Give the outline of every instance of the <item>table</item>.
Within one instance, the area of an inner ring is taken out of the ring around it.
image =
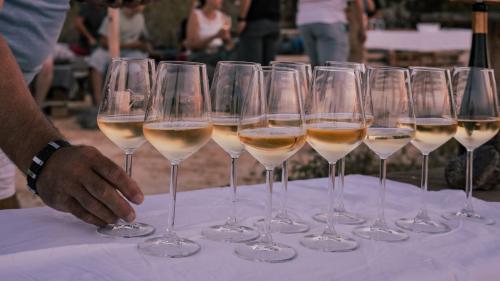
[[[399,30],[371,30],[367,32],[367,39],[364,46],[368,49],[393,50],[426,52],[439,51],[464,50],[468,50],[471,47],[472,33],[470,29],[440,29],[439,31],[435,31]]]
[[[278,264],[256,263],[240,259],[233,254],[233,245],[205,240],[199,234],[202,227],[223,219],[230,208],[225,202],[229,194],[227,189],[217,188],[178,193],[178,198],[176,227],[180,235],[196,240],[202,245],[202,251],[191,257],[175,259],[142,256],[136,249],[136,244],[144,238],[123,239],[107,238],[98,235],[93,227],[80,222],[72,217],[47,208],[0,211],[0,281],[45,280],[95,280],[118,281],[139,280],[143,281],[186,280],[220,281],[225,280],[315,280],[405,280],[460,280],[500,280],[500,203],[489,203],[475,199],[475,206],[481,213],[496,218],[498,225],[486,226],[464,222],[453,225],[454,229],[450,233],[437,235],[411,234],[409,241],[398,243],[375,242],[359,239],[360,247],[357,251],[345,253],[322,253],[303,248],[296,240],[304,234],[287,235],[275,234],[275,240],[294,246],[299,255],[294,261]],[[327,179],[322,179],[289,182],[289,203],[293,210],[313,225],[313,231],[321,231],[321,225],[311,221],[310,216],[325,206]],[[349,209],[373,218],[376,213],[378,178],[354,175],[346,178],[346,201]],[[388,181],[386,215],[391,224],[396,218],[414,215],[418,200],[419,189],[411,185]],[[139,220],[156,226],[160,234],[166,226],[168,198],[164,195],[146,196],[145,203],[137,208]],[[262,215],[266,189],[263,185],[240,187],[239,192],[241,203],[239,212],[250,224]],[[443,190],[431,193],[429,208],[433,215],[459,208],[464,200],[464,192],[454,190]],[[338,230],[345,233],[350,232],[351,226],[339,226]],[[276,183],[276,192],[281,187]]]

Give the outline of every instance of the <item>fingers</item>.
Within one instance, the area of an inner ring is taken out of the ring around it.
[[[94,216],[107,223],[108,224],[112,224],[116,222],[118,218],[118,216],[106,206],[102,204],[99,200],[93,197],[86,189],[82,187],[83,188],[75,188],[74,191],[75,192],[74,197],[81,207],[82,207],[88,212]]]
[[[144,195],[135,181],[128,177],[124,171],[113,162],[99,153],[97,161],[93,161],[92,166],[96,173],[106,180],[113,186],[117,189],[130,201],[136,204],[142,203],[144,199]]]
[[[73,215],[83,221],[87,223],[92,224],[98,226],[105,226],[107,223],[99,218],[90,213],[84,208],[73,198],[69,198],[67,201],[66,206],[68,207],[68,211]]]
[[[105,180],[97,174],[92,174],[87,176],[85,180],[84,185],[86,189],[90,194],[86,194],[93,198],[97,203],[108,211],[116,217],[119,217],[131,223],[135,218],[135,213],[132,207],[126,201],[123,197],[119,195],[115,188],[112,186]]]

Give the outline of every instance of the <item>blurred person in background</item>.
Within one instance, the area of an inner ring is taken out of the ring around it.
[[[348,0],[299,0],[297,19],[297,24],[304,41],[304,46],[311,63],[313,66],[322,65],[327,61],[348,61],[350,49],[349,44],[349,27],[346,15],[346,11]],[[354,0],[354,4],[361,10],[361,0]],[[363,41],[365,36],[364,29],[360,29],[360,35]],[[360,14],[357,20],[363,26],[363,19]]]
[[[369,18],[375,15],[380,8],[380,4],[378,0],[355,0],[351,1],[347,10],[347,16],[349,24],[349,38],[350,46],[349,61],[365,63],[365,51],[364,44],[366,40],[366,34],[367,34]]]
[[[0,0],[0,77],[0,149],[0,209],[18,207],[14,187],[15,165],[26,174],[33,162],[34,157],[52,142],[65,139],[45,117],[30,94],[27,86],[53,51],[63,25],[69,6],[69,0]],[[36,192],[47,205],[57,210],[69,213],[90,224],[103,225],[115,222],[119,217],[131,222],[135,217],[135,212],[128,202],[120,195],[137,204],[142,203],[144,196],[138,186],[121,168],[92,147],[69,145],[55,151],[43,164],[43,170],[36,177]],[[92,2],[115,6],[123,5],[122,1],[92,0]],[[127,2],[137,6],[137,1]]]
[[[228,60],[230,56],[230,52],[234,46],[231,36],[231,18],[225,14],[221,10],[223,0],[204,0],[199,2],[198,8],[193,9],[187,23],[187,31],[185,45],[190,52],[189,60],[207,64],[207,71],[210,81],[217,62],[223,60]]]
[[[143,13],[144,7],[143,5],[135,7],[130,7],[122,8],[120,12],[120,56],[127,58],[147,58],[149,54],[154,53],[153,48],[149,41],[149,35],[147,30]],[[108,32],[109,18],[106,16],[99,29],[99,46],[91,54],[87,61],[91,68],[91,77],[92,89],[94,97],[93,101],[96,106],[100,103],[104,75],[111,58],[108,51],[108,40],[107,36]]]
[[[99,29],[107,15],[107,10],[104,6],[95,4],[85,3],[81,3],[78,14],[74,21],[74,25],[79,34],[79,38],[78,47],[72,49],[76,54],[84,56],[90,54],[92,50],[98,46],[99,41]]]
[[[44,108],[44,103],[51,87],[53,81],[54,65],[54,59],[52,55],[48,55],[50,56],[43,62],[42,67],[40,71],[37,75],[34,82],[34,97],[36,102],[40,108]]]
[[[241,0],[241,4],[238,19],[237,31],[239,35],[240,39],[237,50],[237,56],[238,60],[254,62],[259,63],[263,65],[267,65],[274,60],[277,52],[280,33],[279,23],[280,19],[280,0]]]

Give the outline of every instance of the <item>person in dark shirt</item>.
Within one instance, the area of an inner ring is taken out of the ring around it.
[[[79,45],[80,49],[78,53],[82,55],[86,55],[90,54],[93,49],[97,47],[99,35],[99,29],[103,21],[107,14],[106,7],[100,5],[94,4],[85,3],[81,4],[78,16],[75,18],[74,23],[75,28],[79,31]]]
[[[263,65],[268,65],[270,61],[274,60],[277,52],[277,48],[280,32],[279,26],[280,14],[280,0],[242,0],[238,20],[238,32],[240,35],[240,40],[237,52],[237,56],[239,60],[249,61],[259,63]]]

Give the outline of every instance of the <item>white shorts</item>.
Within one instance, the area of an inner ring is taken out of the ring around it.
[[[1,149],[0,151],[0,200],[13,196],[15,193],[15,177],[16,167],[5,154]]]
[[[89,57],[87,57],[86,62],[93,68],[102,73],[105,73],[108,66],[111,60],[108,50],[99,47],[99,48],[95,49]],[[145,53],[137,50],[121,50],[121,57],[128,58],[139,58],[141,59],[146,58],[149,56]]]

